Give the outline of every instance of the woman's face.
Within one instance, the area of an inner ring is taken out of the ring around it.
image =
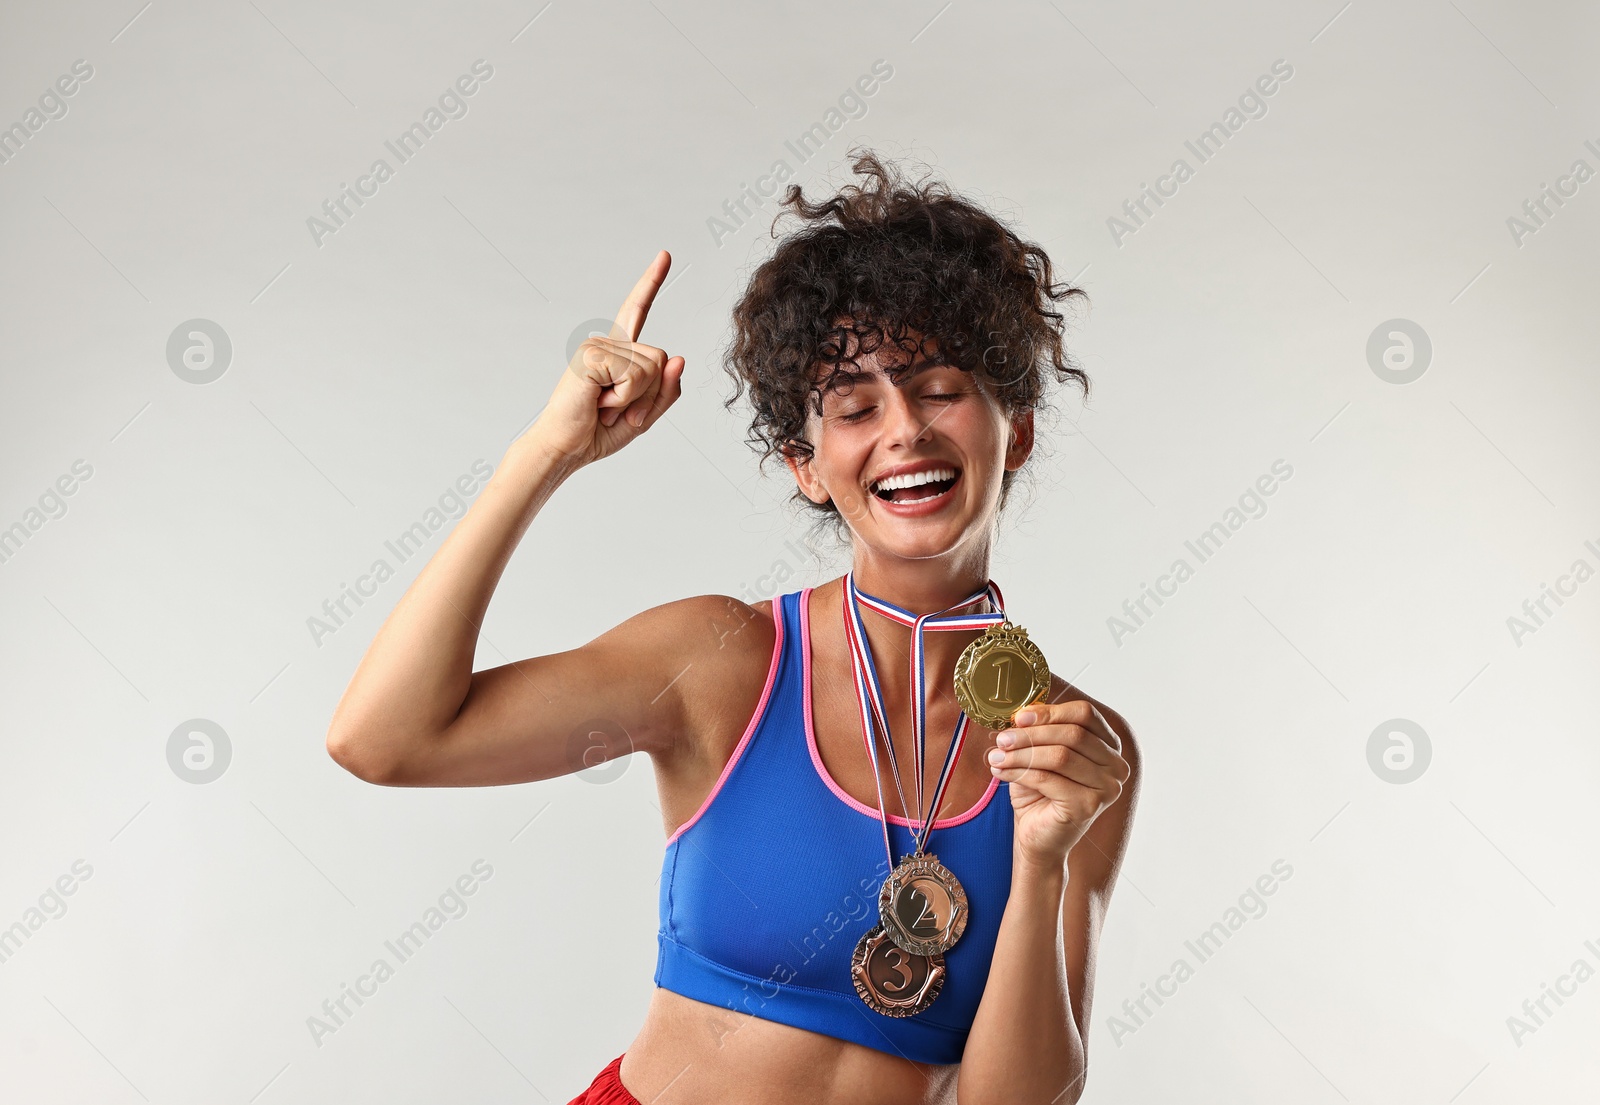
[[[908,354],[888,346],[858,358],[862,372],[851,389],[824,394],[820,417],[813,409],[807,419],[807,440],[814,446],[810,461],[788,460],[803,493],[819,504],[831,499],[850,528],[858,551],[863,545],[894,558],[920,559],[986,550],[998,508],[1004,471],[1021,467],[1032,448],[1032,413],[1010,420],[999,402],[972,374],[942,362],[931,338],[926,354],[918,354],[898,386],[890,383],[882,368],[905,363]],[[912,472],[883,484],[884,478],[909,468]],[[914,480],[915,486],[893,486]]]

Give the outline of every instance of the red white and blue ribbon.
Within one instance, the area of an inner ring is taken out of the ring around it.
[[[888,821],[873,725],[874,718],[881,729],[903,812],[912,824],[917,853],[922,852],[967,733],[969,718],[962,709],[925,817],[922,817],[926,730],[926,679],[922,631],[951,631],[983,629],[1006,621],[1000,588],[991,581],[963,601],[943,610],[917,616],[895,604],[860,591],[855,585],[853,571],[847,574],[842,593],[846,634],[850,647],[855,688],[863,735],[872,762],[878,790],[880,816],[891,870],[895,863],[888,830]],[[908,810],[883,705],[882,691],[858,608],[863,606],[912,629],[910,660],[911,707],[917,816],[913,818]],[[996,612],[951,614],[988,597]]]

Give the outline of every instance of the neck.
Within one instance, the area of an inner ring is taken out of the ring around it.
[[[940,559],[896,561],[893,565],[884,565],[859,556],[852,569],[857,589],[916,615],[943,612],[981,589],[989,582],[986,555],[960,564]],[[909,692],[909,669],[912,629],[863,606],[860,617],[872,649],[878,675],[891,702],[904,703]],[[983,630],[935,630],[923,629],[924,668],[928,687],[928,709],[936,710],[941,699],[955,709],[953,682],[955,665],[963,649]],[[990,599],[984,598],[954,613],[982,613],[995,611]],[[942,747],[948,734],[929,734],[929,739]],[[837,584],[842,592],[846,582],[841,578]]]
[[[901,608],[917,616],[946,610],[983,588],[989,581],[989,558],[986,552],[958,560],[935,558],[910,560],[897,558],[890,564],[872,555],[859,555],[854,559],[852,570],[857,589]],[[989,609],[987,602],[977,602],[961,612],[983,612]],[[928,636],[947,636],[943,632]]]

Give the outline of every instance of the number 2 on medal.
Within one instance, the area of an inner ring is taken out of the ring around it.
[[[924,931],[925,927],[924,922],[930,920],[931,914],[931,905],[926,895],[919,889],[913,887],[906,890],[905,899],[913,907],[919,907],[915,917],[911,920],[910,928],[913,933]],[[936,918],[931,919],[936,922]]]

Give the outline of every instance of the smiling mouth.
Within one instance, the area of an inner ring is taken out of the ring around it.
[[[951,468],[939,471],[953,471],[955,475],[940,479],[929,480],[921,473],[906,477],[900,477],[882,482],[907,485],[886,488],[874,488],[873,493],[882,500],[902,505],[912,505],[932,500],[950,491],[959,480],[962,472],[958,469]]]

